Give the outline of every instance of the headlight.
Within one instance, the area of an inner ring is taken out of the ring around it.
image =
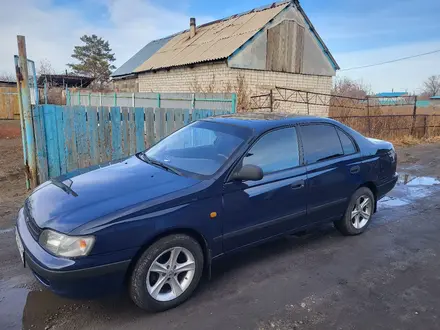
[[[63,234],[50,230],[44,230],[41,234],[39,240],[39,244],[44,248],[53,254],[58,256],[67,257],[75,257],[84,256],[88,254],[91,250],[93,246],[95,239],[93,236],[70,236]]]

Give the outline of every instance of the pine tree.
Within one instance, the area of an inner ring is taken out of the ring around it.
[[[82,75],[94,78],[94,84],[100,86],[100,87],[109,80],[111,72],[116,67],[111,63],[116,60],[108,41],[106,41],[95,35],[88,36],[84,35],[79,39],[85,44],[80,46],[75,46],[71,57],[77,60],[79,63],[73,63],[67,64],[73,71],[75,74]]]

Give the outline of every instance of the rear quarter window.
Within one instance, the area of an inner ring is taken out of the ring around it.
[[[353,141],[352,140],[346,133],[339,129],[336,129],[337,132],[341,142],[343,150],[345,155],[348,155],[353,154],[357,152],[357,149]]]

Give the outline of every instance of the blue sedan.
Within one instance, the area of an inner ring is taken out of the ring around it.
[[[16,239],[24,263],[41,283],[57,294],[73,297],[86,297],[126,287],[137,306],[150,311],[162,311],[176,306],[187,300],[196,288],[204,271],[209,274],[212,262],[224,255],[285,235],[303,231],[324,223],[332,222],[343,235],[357,235],[365,231],[376,209],[377,201],[393,188],[397,181],[395,152],[392,143],[366,138],[357,132],[331,119],[267,114],[236,114],[197,121],[175,132],[146,151],[122,160],[82,170],[53,179],[39,186],[26,201],[18,216]]]

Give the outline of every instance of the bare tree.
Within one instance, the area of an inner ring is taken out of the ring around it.
[[[332,91],[333,95],[358,98],[364,98],[371,93],[371,87],[367,85],[361,81],[356,81],[351,79],[347,77],[338,77],[335,81]]]
[[[430,97],[435,96],[440,94],[440,75],[432,75],[424,82],[423,89],[424,94],[428,95]]]
[[[55,73],[55,71],[52,66],[50,62],[46,57],[39,62],[38,71],[38,75],[54,75]]]
[[[15,76],[13,74],[6,72],[0,72],[0,81],[13,82],[17,81],[16,80]]]

